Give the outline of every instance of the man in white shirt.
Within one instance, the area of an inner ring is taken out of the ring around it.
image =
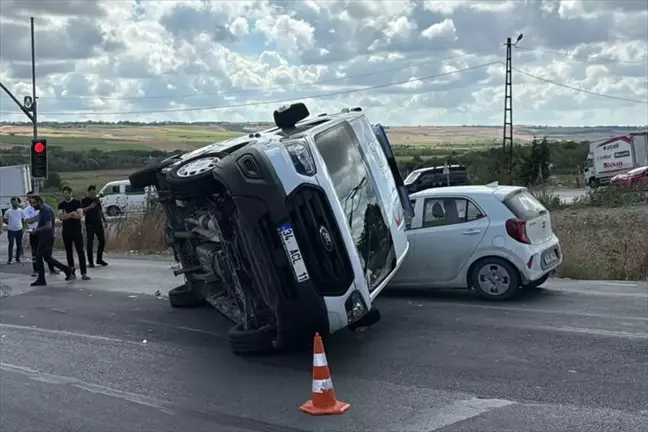
[[[31,252],[33,272],[32,277],[37,277],[36,254],[38,244],[39,236],[33,232],[38,224],[37,220],[27,225],[27,229],[29,234],[29,243]],[[27,194],[27,201],[28,205],[23,210],[26,219],[31,219],[39,215],[39,210],[34,209],[31,203],[31,198],[33,195],[33,191],[29,191]],[[55,275],[59,274],[59,271],[55,269],[52,265],[48,263],[50,274]]]
[[[16,263],[21,263],[20,258],[22,254],[22,245],[24,225],[24,221],[25,217],[23,211],[19,206],[18,198],[12,197],[10,201],[12,207],[5,212],[4,219],[7,223],[8,251],[9,256],[8,259],[7,264],[12,264],[14,243],[16,247],[16,253],[15,255]]]

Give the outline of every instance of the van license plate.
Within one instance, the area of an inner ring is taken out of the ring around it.
[[[291,225],[289,224],[285,224],[279,228],[279,233],[285,250],[289,261],[291,264],[296,279],[299,283],[307,281],[310,278],[305,265],[302,254],[300,250]]]

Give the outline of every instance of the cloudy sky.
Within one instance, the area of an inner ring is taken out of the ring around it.
[[[622,124],[643,125],[648,124],[648,0],[385,1],[381,0],[315,1],[240,1],[0,0],[0,80],[20,98],[31,93],[29,16],[36,17],[37,90],[41,120],[226,121],[271,121],[272,111],[284,101],[305,100],[313,113],[332,112],[344,107],[369,106],[372,120],[394,125],[422,125],[501,124],[503,120],[504,68],[506,37],[525,36],[513,54],[513,66],[524,72],[560,84],[623,99],[606,98],[559,86],[513,71],[515,124],[580,125]],[[13,102],[3,94],[0,100],[1,120],[25,120]]]

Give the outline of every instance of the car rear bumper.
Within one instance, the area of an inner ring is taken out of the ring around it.
[[[296,340],[311,338],[315,332],[329,333],[331,329],[326,299],[347,297],[353,285],[354,273],[337,223],[325,194],[317,185],[303,184],[287,195],[283,186],[265,153],[253,147],[247,148],[242,156],[227,158],[213,170],[214,178],[224,185],[234,201],[238,229],[244,232],[243,252],[250,264],[248,278],[253,281],[254,290],[260,294],[276,315],[277,325],[277,345],[282,346],[290,345]],[[288,225],[292,227],[309,279],[298,282],[288,254],[279,234],[279,228]],[[332,239],[333,251],[327,251],[320,238],[320,230],[326,230]],[[250,168],[256,171],[257,175],[251,175]]]
[[[525,261],[522,265],[518,265],[522,281],[520,282],[524,284],[538,280],[548,273],[553,271],[562,263],[563,257],[562,250],[558,238],[554,235],[551,240],[542,244],[533,246],[528,249],[528,253],[523,257]],[[554,259],[550,259],[553,255]]]

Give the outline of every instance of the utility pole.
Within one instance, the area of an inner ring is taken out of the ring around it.
[[[32,96],[25,96],[22,103],[17,99],[5,85],[0,82],[0,87],[14,102],[29,119],[33,125],[33,141],[38,138],[37,114],[36,87],[35,60],[35,48],[34,25],[34,18],[30,17],[31,31],[31,51],[32,73]],[[32,177],[32,185],[35,193],[38,194],[40,191],[40,185],[41,179]]]
[[[513,155],[513,113],[512,90],[512,47],[516,46],[522,40],[523,34],[520,34],[514,44],[511,38],[507,38],[506,45],[506,61],[505,84],[504,118],[502,150],[505,161],[506,157],[507,143],[508,145],[508,165],[509,181],[512,175]]]

